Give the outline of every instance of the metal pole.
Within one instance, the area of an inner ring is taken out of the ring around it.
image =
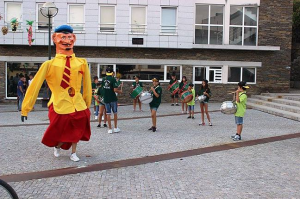
[[[49,36],[48,41],[48,59],[51,60],[51,33],[50,20],[51,18],[48,14],[48,20],[49,18],[48,25]]]

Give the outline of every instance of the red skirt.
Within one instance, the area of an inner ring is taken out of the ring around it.
[[[90,120],[90,112],[88,108],[82,111],[77,111],[73,113],[67,114],[57,114],[54,110],[52,104],[49,108],[49,112],[48,114],[50,122],[49,126],[44,134],[42,141],[43,144],[49,147],[53,147],[57,145],[62,142],[63,144],[60,148],[67,150],[72,146],[72,143],[76,143],[80,140],[84,141],[88,141],[91,135]]]

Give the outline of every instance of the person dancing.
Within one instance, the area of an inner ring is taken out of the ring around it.
[[[32,109],[35,103],[41,87],[45,79],[52,93],[49,103],[48,102],[50,124],[43,136],[42,143],[49,147],[54,147],[54,157],[60,157],[60,149],[67,150],[72,147],[71,160],[76,162],[80,160],[76,154],[77,144],[80,140],[87,141],[90,139],[91,132],[90,125],[90,112],[89,108],[91,104],[92,96],[92,91],[90,74],[88,64],[86,59],[76,57],[73,51],[73,47],[76,40],[72,27],[67,25],[57,26],[52,37],[52,39],[56,47],[56,56],[51,60],[44,62],[37,72],[28,89],[23,102],[21,116],[21,121],[27,120],[27,115]],[[83,93],[81,93],[81,87],[83,87]]]

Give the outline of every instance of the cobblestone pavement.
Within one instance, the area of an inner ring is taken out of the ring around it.
[[[145,198],[299,198],[300,176],[299,168],[300,162],[300,138],[248,147],[206,154],[180,159],[171,160],[130,167],[94,172],[21,182],[11,184],[17,191],[21,198]],[[82,159],[78,164],[69,160],[69,151],[63,151],[60,158],[54,158],[52,149],[44,146],[40,142],[47,125],[34,125],[48,122],[47,111],[37,107],[35,112],[30,113],[28,119],[25,124],[34,124],[30,126],[3,127],[3,125],[21,125],[19,112],[12,112],[10,107],[6,105],[5,110],[0,106],[0,149],[1,153],[0,160],[0,176],[28,172],[49,170],[70,167],[81,167],[87,165],[167,153],[223,144],[232,142],[229,136],[235,133],[234,119],[232,115],[224,115],[219,112],[210,112],[213,126],[199,127],[200,115],[196,113],[195,120],[187,119],[187,115],[177,115],[158,118],[158,130],[155,134],[147,130],[151,125],[151,118],[123,120],[119,121],[119,126],[123,132],[116,134],[107,134],[107,129],[96,127],[97,122],[91,122],[92,130],[92,136],[90,142],[80,142],[78,148],[78,156]],[[296,133],[300,132],[298,122],[252,110],[247,110],[243,132],[243,141],[268,137]],[[126,118],[149,116],[150,114],[147,106],[142,107],[146,112],[132,112],[132,106],[120,106],[119,111],[119,117]],[[172,107],[168,104],[162,104],[157,114],[161,115],[181,113],[181,107]],[[218,110],[220,105],[216,103],[210,103],[210,111]],[[195,111],[200,111],[197,105]]]

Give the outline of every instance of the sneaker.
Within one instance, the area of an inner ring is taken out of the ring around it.
[[[199,123],[199,126],[205,126],[205,123]]]
[[[72,153],[70,157],[71,160],[75,162],[78,162],[80,160],[77,156],[76,153]]]
[[[195,119],[194,115],[193,117],[192,115],[192,119]]]
[[[176,106],[179,106],[178,102],[177,104],[176,102]]]
[[[153,130],[153,126],[148,129],[149,130]]]
[[[120,129],[118,128],[114,128],[114,133],[119,133],[120,131]]]
[[[101,128],[101,125],[99,124],[98,123],[97,127]]]
[[[95,116],[95,120],[99,119],[98,118],[98,116]]]
[[[213,123],[209,122],[209,126],[212,126],[212,124]]]
[[[233,139],[233,141],[237,141],[241,140],[241,136],[239,135],[235,135],[235,137],[231,139]]]
[[[157,128],[156,130],[156,127],[152,127],[152,131],[155,132],[156,132]]]
[[[112,129],[109,129],[108,132],[109,134],[113,134],[113,133]]]
[[[192,117],[190,116],[187,117],[188,119]]]
[[[174,106],[173,102],[171,105],[172,106]]]
[[[107,124],[104,124],[103,127],[107,127]]]
[[[60,150],[62,149],[54,147],[54,155],[55,157],[59,157],[60,155]]]

